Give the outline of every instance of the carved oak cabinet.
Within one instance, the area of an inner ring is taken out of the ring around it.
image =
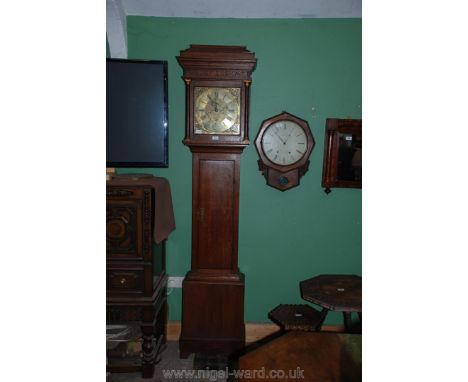
[[[107,324],[122,324],[135,323],[140,326],[143,340],[142,347],[141,362],[136,363],[108,364],[108,371],[117,372],[127,372],[141,370],[143,378],[150,378],[153,374],[155,365],[161,345],[165,342],[167,277],[165,271],[165,239],[158,246],[153,242],[154,225],[155,191],[151,185],[132,185],[109,181],[107,185],[106,196],[107,203],[106,218],[107,273],[106,314]]]
[[[249,143],[248,126],[249,97],[252,72],[257,64],[254,54],[241,46],[219,46],[191,45],[189,49],[182,51],[177,59],[184,72],[183,77],[186,87],[186,133],[183,143],[189,147],[192,153],[192,256],[191,269],[187,274],[183,283],[182,330],[179,344],[181,357],[186,357],[191,353],[230,353],[243,347],[245,343],[244,310],[244,276],[237,267],[240,173],[240,155]]]

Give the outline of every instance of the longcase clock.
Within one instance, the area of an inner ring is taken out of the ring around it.
[[[244,310],[244,276],[239,271],[237,262],[240,167],[240,155],[249,143],[248,128],[250,77],[256,65],[255,55],[242,46],[221,46],[191,45],[189,49],[182,51],[177,59],[183,70],[183,77],[186,87],[186,130],[183,142],[192,151],[192,263],[183,283],[182,331],[179,344],[181,357],[186,357],[191,353],[230,353],[242,348],[245,343]]]

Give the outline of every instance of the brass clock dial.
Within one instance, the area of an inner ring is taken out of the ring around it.
[[[212,87],[194,87],[194,124],[195,134],[211,134],[240,135],[240,88]]]

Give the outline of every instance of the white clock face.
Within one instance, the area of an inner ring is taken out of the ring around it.
[[[300,160],[305,154],[307,150],[307,138],[303,128],[294,122],[287,120],[277,121],[268,127],[264,134],[261,142],[264,153],[270,161],[276,164],[285,166],[293,164]]]

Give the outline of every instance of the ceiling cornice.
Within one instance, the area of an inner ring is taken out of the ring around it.
[[[212,18],[335,18],[361,18],[362,0],[121,0],[127,15],[138,16],[173,17]]]

